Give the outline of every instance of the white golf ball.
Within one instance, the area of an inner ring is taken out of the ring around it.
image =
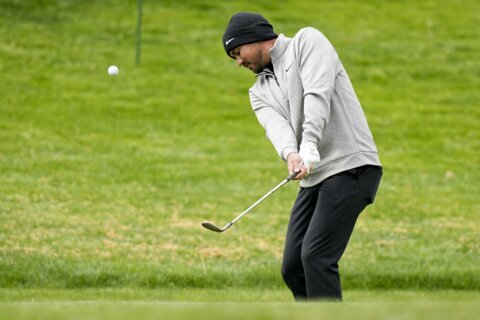
[[[109,67],[108,70],[108,74],[111,75],[117,75],[119,72],[119,70],[117,66],[113,65]]]

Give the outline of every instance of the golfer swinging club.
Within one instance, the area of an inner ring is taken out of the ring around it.
[[[322,33],[311,27],[303,28],[292,38],[275,34],[272,26],[261,14],[241,12],[231,17],[223,37],[223,45],[228,56],[236,60],[238,65],[252,70],[256,75],[256,81],[249,91],[250,102],[257,118],[280,157],[287,163],[289,174],[298,173],[295,179],[300,180],[300,189],[292,209],[285,242],[282,270],[283,278],[296,300],[315,299],[342,299],[338,263],[346,247],[358,216],[366,206],[373,202],[382,174],[382,169],[375,144],[364,114],[347,74],[333,46]]]

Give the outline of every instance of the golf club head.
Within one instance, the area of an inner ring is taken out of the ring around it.
[[[210,223],[211,222],[204,221],[203,223],[202,221],[202,226],[205,228],[215,232],[221,232],[225,231]]]

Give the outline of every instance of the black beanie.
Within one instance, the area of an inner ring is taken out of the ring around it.
[[[237,47],[242,45],[256,42],[269,40],[277,37],[277,34],[274,33],[272,25],[261,15],[256,13],[240,12],[231,17],[223,37],[223,42],[224,48],[228,56],[230,57],[230,51]]]

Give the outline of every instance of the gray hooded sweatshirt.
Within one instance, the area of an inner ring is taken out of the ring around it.
[[[270,52],[274,72],[267,69],[258,74],[257,80],[249,91],[251,105],[259,121],[280,157],[285,160],[290,152],[298,152],[302,141],[308,141],[316,144],[320,155],[320,165],[306,178],[299,183],[303,187],[311,187],[340,172],[365,165],[381,166],[377,151],[363,111],[346,72],[333,46],[321,32],[313,28],[309,27],[300,30],[292,39],[280,34]]]

